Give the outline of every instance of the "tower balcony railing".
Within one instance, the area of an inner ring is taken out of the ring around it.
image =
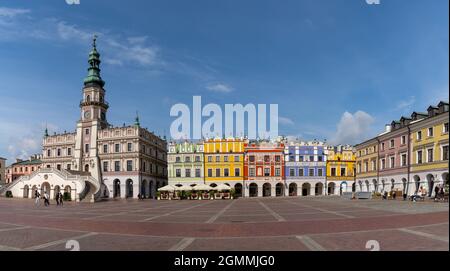
[[[102,102],[98,101],[92,101],[94,100],[89,101],[81,100],[80,103],[80,107],[85,106],[93,105],[100,106],[106,109],[110,108],[109,107],[109,103],[105,101]]]

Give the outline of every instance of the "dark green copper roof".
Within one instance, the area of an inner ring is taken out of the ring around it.
[[[100,55],[97,50],[96,45],[96,41],[97,37],[95,35],[93,41],[93,46],[92,50],[89,55],[89,59],[88,62],[90,66],[89,65],[88,71],[88,75],[84,80],[84,84],[85,86],[89,84],[96,84],[101,86],[102,88],[105,84],[100,75],[100,65],[101,61],[100,59]]]

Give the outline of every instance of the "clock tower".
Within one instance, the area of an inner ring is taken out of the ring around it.
[[[84,85],[82,93],[82,99],[80,103],[81,113],[81,118],[77,124],[76,141],[75,146],[73,166],[76,171],[90,172],[91,176],[101,183],[102,178],[101,174],[100,161],[98,154],[98,135],[99,131],[108,127],[106,115],[109,106],[105,99],[105,91],[104,87],[105,83],[100,76],[100,55],[97,50],[96,45],[96,37],[93,38],[93,47],[89,55],[89,62],[88,74],[84,81]]]

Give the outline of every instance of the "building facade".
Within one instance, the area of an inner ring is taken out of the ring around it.
[[[194,143],[185,141],[187,142],[177,143],[173,142],[169,143],[168,152],[168,184],[175,186],[181,185],[192,186],[200,184],[204,184],[204,164],[203,143]]]
[[[328,195],[340,195],[344,192],[351,192],[355,190],[355,160],[356,160],[354,148],[348,145],[344,146],[340,145],[335,147],[328,147],[328,153],[326,162],[327,168],[326,172],[327,176],[326,187]]]
[[[6,184],[9,184],[23,176],[27,176],[31,174],[40,169],[42,165],[41,156],[39,155],[32,155],[28,160],[16,159],[16,162],[12,164],[6,168],[6,175],[4,175],[6,178]]]
[[[0,184],[2,185],[6,183],[6,160],[8,159],[1,157],[0,158]]]
[[[422,186],[427,189],[429,197],[434,196],[434,186],[441,184],[448,184],[449,140],[449,104],[445,102],[441,102],[436,106],[430,106],[428,109],[428,114],[426,118],[418,122],[411,123],[411,174],[412,178],[409,184],[409,193],[414,193]]]
[[[44,186],[44,190],[54,196],[56,192],[54,187],[63,188],[71,192],[72,199],[93,201],[103,198],[137,198],[139,194],[145,197],[151,198],[155,197],[157,188],[163,186],[167,183],[167,145],[165,139],[159,137],[145,129],[140,127],[139,119],[137,116],[134,125],[115,127],[110,124],[107,119],[107,112],[110,106],[106,101],[104,83],[100,75],[100,55],[97,50],[94,38],[93,48],[89,55],[89,62],[88,75],[84,81],[80,106],[80,118],[76,126],[76,131],[72,133],[57,134],[49,136],[46,129],[43,144],[42,168],[28,178],[18,179],[17,184],[8,188],[15,196],[22,197]]]
[[[255,197],[286,196],[286,185],[284,179],[285,174],[284,161],[284,143],[278,142],[255,142],[244,143],[245,152],[244,159],[244,177],[245,197]],[[242,196],[242,190],[237,190],[236,193],[238,196]]]
[[[286,185],[288,189],[288,195],[293,196],[325,195],[326,173],[327,149],[325,143],[317,141],[307,142],[295,142],[293,141],[286,144],[284,153],[285,157],[285,167]]]
[[[243,187],[244,175],[243,168],[244,170],[244,146],[245,140],[238,138],[228,138],[224,139],[218,138],[213,139],[208,139],[204,141],[204,168],[205,184],[214,186],[220,183],[226,184],[237,190]]]
[[[447,102],[441,102],[436,106],[430,106],[426,113],[413,112],[410,117],[403,117],[386,126],[386,131],[378,136],[356,146],[357,180],[357,191],[377,192],[382,193],[396,190],[408,195],[415,194],[421,186],[426,189],[429,197],[434,196],[434,186],[441,184],[448,184],[448,138],[449,106]],[[377,163],[373,164],[375,158]]]
[[[379,181],[379,176],[378,167],[377,163],[379,155],[379,147],[378,138],[373,138],[355,146],[356,156],[356,191],[375,191],[374,187]]]

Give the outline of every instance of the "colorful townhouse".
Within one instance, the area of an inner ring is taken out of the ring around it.
[[[214,187],[220,183],[228,185],[235,189],[237,196],[242,195],[244,178],[244,146],[246,140],[239,138],[216,138],[212,139],[208,139],[204,141],[204,174],[205,184],[210,185]]]
[[[327,149],[324,142],[314,141],[310,142],[292,141],[286,144],[284,153],[285,157],[285,165],[286,185],[288,188],[288,196],[294,196],[325,195],[326,173]]]
[[[203,149],[204,147],[202,142],[195,143],[184,141],[186,142],[179,143],[171,142],[168,146],[168,181],[169,185],[178,186],[182,185],[193,186],[200,184],[204,184],[204,158]]]
[[[373,189],[379,181],[378,168],[377,164],[379,152],[378,145],[378,138],[373,138],[355,146],[356,156],[356,184],[355,191],[366,191],[364,192],[376,191]]]
[[[334,147],[330,146],[326,148],[328,148],[327,163],[327,178],[326,182],[327,192],[328,195],[340,195],[344,192],[351,192],[355,190],[355,160],[356,160],[354,148],[348,145],[344,146],[343,145],[339,145]]]
[[[41,157],[40,155],[32,155],[28,160],[16,159],[16,162],[12,164],[6,168],[6,184],[9,184],[15,181],[21,177],[30,175],[35,172],[39,170],[42,166],[42,162]]]
[[[427,117],[418,122],[412,122],[410,126],[411,134],[411,174],[412,178],[409,189],[410,194],[415,192],[422,186],[427,189],[428,196],[434,196],[434,187],[440,184],[444,184],[448,185],[449,180],[448,173],[449,169],[448,165],[449,159],[449,104],[446,102],[441,102],[436,106],[430,106],[427,111]]]
[[[425,113],[413,112],[410,117],[402,117],[397,121],[392,121],[390,125],[386,125],[386,131],[375,137],[355,146],[356,150],[357,182],[356,191],[380,192],[400,191],[409,195],[415,194],[421,186],[426,189],[429,197],[434,196],[435,185],[444,184],[448,185],[448,140],[449,103],[441,102],[436,106],[430,106]]]
[[[263,197],[286,196],[286,186],[284,180],[285,173],[284,164],[284,143],[278,142],[255,141],[244,144],[244,185],[245,197]]]

